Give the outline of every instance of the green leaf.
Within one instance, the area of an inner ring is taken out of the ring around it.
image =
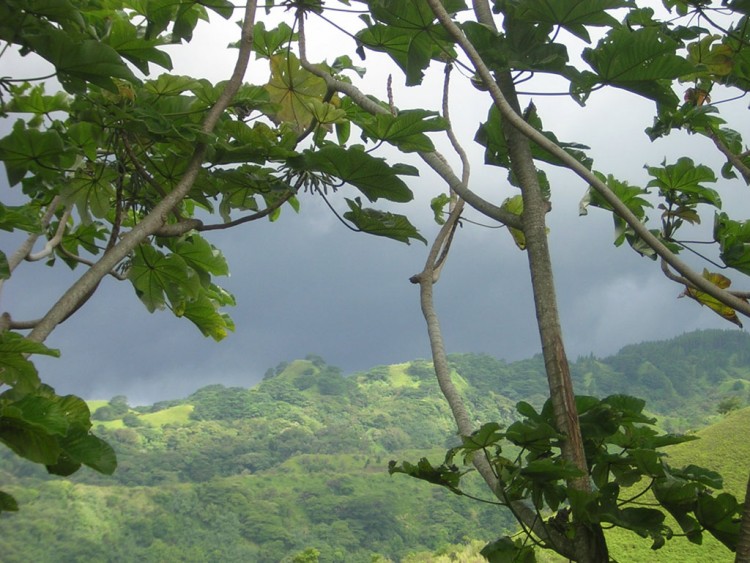
[[[67,137],[71,144],[75,147],[76,151],[81,153],[93,162],[97,160],[97,151],[99,148],[99,142],[103,135],[103,131],[101,127],[92,123],[86,122],[77,122],[71,124],[67,129]]]
[[[0,202],[0,229],[11,232],[18,229],[30,233],[41,234],[41,222],[37,208],[32,204],[21,206],[5,206]]]
[[[235,7],[231,0],[197,0],[198,4],[202,5],[216,13],[225,19],[231,18],[235,11]]]
[[[2,332],[0,335],[0,354],[36,354],[54,357],[60,357],[60,352],[56,349],[49,348],[42,343],[30,340],[14,332]]]
[[[147,244],[142,244],[133,256],[131,267],[128,276],[135,289],[136,293],[147,308],[151,312],[165,307],[167,297],[174,311],[178,316],[182,314],[188,300],[196,298],[200,290],[200,281],[193,271],[180,256],[173,254],[165,255]]]
[[[521,474],[534,480],[540,482],[572,479],[584,475],[581,471],[570,463],[560,459],[539,459],[528,462],[526,466],[521,469]]]
[[[172,70],[171,56],[155,47],[162,45],[164,41],[157,39],[146,39],[140,35],[139,29],[123,16],[115,14],[111,26],[106,42],[111,47],[118,53],[132,63],[144,74],[149,74],[149,63],[154,63],[168,70]]]
[[[561,435],[551,426],[545,422],[533,423],[516,421],[507,428],[506,433],[506,438],[513,443],[519,446],[531,448],[541,448],[545,449],[549,447],[551,441],[560,439]]]
[[[612,28],[594,49],[587,48],[582,52],[583,59],[588,62],[596,73],[596,82],[610,85],[630,91],[654,100],[667,106],[675,106],[678,100],[671,90],[669,81],[689,73],[695,69],[687,60],[676,54],[679,44],[656,27],[650,27],[633,30],[626,27]]]
[[[278,53],[281,49],[289,44],[295,37],[293,30],[284,22],[275,28],[266,31],[264,21],[259,21],[254,25],[253,44],[253,49],[258,57],[269,58]]]
[[[115,195],[115,186],[120,178],[118,171],[108,165],[96,164],[84,169],[79,170],[71,180],[65,185],[61,191],[66,203],[74,203],[84,220],[89,222],[91,215],[100,219],[106,218],[112,208]]]
[[[601,514],[602,521],[611,523],[617,526],[634,531],[642,535],[650,534],[652,537],[661,533],[664,528],[664,523],[665,517],[664,513],[657,509],[634,507],[627,507],[620,510],[612,510]]]
[[[308,104],[308,108],[313,117],[319,125],[328,125],[344,121],[346,117],[346,112],[335,105],[331,103],[322,101],[317,99],[312,99]]]
[[[154,80],[149,80],[144,83],[144,91],[159,95],[177,95],[197,87],[200,82],[194,78],[188,76],[167,74],[161,74]]]
[[[11,274],[10,269],[9,263],[6,254],[2,251],[0,251],[0,280],[9,279]]]
[[[61,446],[69,458],[77,463],[81,463],[101,473],[109,475],[113,473],[117,465],[116,455],[111,446],[104,441],[85,430],[80,428],[73,428],[61,441]]]
[[[39,115],[47,114],[58,111],[68,111],[70,104],[70,97],[64,92],[57,92],[51,95],[45,95],[45,91],[43,83],[35,86],[26,94],[22,94],[19,87],[15,92],[5,107],[5,111],[9,112],[28,113]]]
[[[69,35],[62,31],[54,29],[49,29],[44,35],[28,36],[28,42],[37,53],[55,66],[60,80],[64,87],[69,91],[78,92],[83,90],[86,81],[116,93],[117,87],[113,79],[118,78],[135,83],[139,82],[136,77],[112,47],[94,40],[85,40],[79,43],[73,42]]]
[[[4,491],[0,491],[0,513],[4,511],[18,511],[19,508],[17,502],[14,497]]]
[[[744,273],[750,275],[750,221],[734,221],[725,213],[720,213],[715,215],[714,226],[714,239],[720,244],[720,256],[726,265]]]
[[[421,109],[399,111],[397,116],[386,114],[369,115],[360,112],[352,116],[354,122],[362,128],[364,137],[387,142],[393,144],[403,152],[413,152],[417,151],[428,152],[435,150],[434,144],[424,132],[445,130],[448,125],[447,121],[435,112]]]
[[[672,469],[673,474],[678,476],[704,485],[713,489],[719,489],[723,488],[723,479],[721,475],[715,471],[711,470],[691,464],[677,471]]]
[[[444,193],[442,193],[431,200],[430,206],[434,214],[435,221],[438,225],[442,225],[446,222],[443,216],[445,213],[445,207],[450,203],[451,199],[449,195]]]
[[[360,197],[353,200],[345,198],[351,211],[344,213],[344,218],[348,220],[363,232],[392,239],[409,244],[411,238],[427,244],[427,240],[419,234],[417,230],[405,216],[388,212],[381,211],[369,208],[362,208]]]
[[[604,26],[613,27],[619,24],[618,20],[605,12],[609,10],[634,6],[630,0],[556,0],[552,2],[544,0],[524,0],[512,3],[515,7],[514,17],[520,20],[537,23],[546,23],[560,26],[588,43],[590,39],[586,26]],[[510,5],[511,2],[495,2],[496,9],[502,10],[504,4]]]
[[[318,150],[305,150],[303,154],[290,160],[290,165],[297,170],[310,170],[324,173],[339,178],[342,182],[350,184],[359,189],[372,203],[381,197],[396,202],[408,202],[414,197],[411,191],[397,175],[417,175],[418,171],[411,166],[401,165],[390,166],[384,159],[371,156],[359,146],[345,148],[334,145],[328,145]]]
[[[606,176],[595,171],[595,173],[639,219],[645,220],[646,216],[645,209],[653,207],[651,203],[642,196],[648,194],[647,190],[618,180],[611,175]],[[635,236],[632,229],[617,215],[613,214],[615,226],[615,246],[621,246],[626,239],[638,251],[648,255],[648,249],[638,246],[640,239]],[[588,207],[593,206],[612,211],[612,207],[593,187],[589,188],[579,204],[579,215],[587,215]]]
[[[217,303],[201,293],[198,297],[187,302],[181,314],[195,324],[204,336],[210,337],[217,341],[224,339],[230,331],[234,331],[234,324],[229,316],[218,311]]]
[[[358,42],[370,49],[388,53],[405,73],[407,86],[417,85],[421,83],[426,69],[432,59],[448,60],[456,57],[452,39],[440,23],[434,23],[435,17],[426,0],[413,0],[407,3],[400,0],[378,0],[371,4],[371,13],[379,23],[370,26],[356,35]],[[449,13],[467,9],[463,0],[445,0],[443,4]]]
[[[706,203],[721,209],[721,199],[717,191],[701,185],[706,182],[716,182],[717,178],[710,167],[702,165],[696,165],[689,157],[681,157],[675,164],[659,167],[646,166],[647,171],[654,179],[648,183],[646,187],[657,187],[660,191],[660,195],[666,198],[669,203],[676,202],[682,205],[692,205],[700,203]]]
[[[229,268],[226,260],[223,255],[219,250],[198,234],[194,233],[180,240],[174,247],[174,252],[185,260],[188,265],[195,269],[203,271],[213,275],[225,276],[229,275]]]
[[[572,80],[577,79],[578,71],[573,67],[568,65],[568,54],[565,45],[550,41],[549,36],[554,26],[546,24],[542,25],[532,24],[511,17],[504,20],[505,33],[499,33],[481,24],[470,21],[462,24],[462,29],[491,69],[497,72],[512,70],[523,70],[533,72],[548,72],[557,74]]]
[[[529,545],[524,545],[522,541],[518,540],[515,541],[511,538],[506,536],[488,544],[483,547],[480,553],[489,563],[536,563],[535,551],[533,547]]]
[[[502,117],[497,107],[493,105],[489,110],[487,121],[480,125],[475,136],[475,141],[486,148],[485,153],[485,163],[510,169],[510,163],[509,148],[502,129]],[[576,143],[561,142],[553,133],[542,130],[542,123],[534,105],[530,104],[525,113],[529,123],[542,132],[542,134],[562,148],[569,154],[590,169],[592,165],[592,159],[583,151],[589,147]],[[565,166],[558,158],[540,147],[535,143],[531,143],[533,159],[559,166]]]
[[[4,415],[20,419],[25,424],[49,435],[65,435],[69,427],[67,412],[62,407],[56,397],[50,398],[33,394],[28,394],[15,401],[6,405],[3,409]]]
[[[527,402],[521,401],[516,404],[516,409],[518,413],[527,418],[533,421],[537,422],[541,422],[542,420],[541,416],[537,412],[534,407]]]
[[[33,462],[49,465],[56,463],[62,451],[57,439],[43,430],[29,425],[17,416],[4,416],[0,413],[0,440],[18,455]]]
[[[402,473],[418,479],[422,480],[445,487],[457,495],[464,495],[459,486],[462,474],[456,466],[449,466],[442,464],[436,467],[431,464],[427,458],[421,458],[416,465],[408,462],[403,462],[400,466],[394,461],[390,461],[388,467],[389,474]]]
[[[466,452],[471,452],[484,449],[489,448],[495,445],[505,437],[501,430],[501,426],[495,422],[483,424],[480,429],[475,431],[469,436],[462,436],[463,447],[461,448]]]
[[[731,494],[723,493],[715,497],[705,494],[701,495],[698,499],[695,513],[700,524],[716,538],[731,550],[735,550],[740,533],[741,508],[735,498]]]
[[[64,149],[62,139],[56,131],[52,130],[42,132],[34,129],[27,129],[20,119],[14,126],[11,134],[0,140],[0,160],[4,161],[9,181],[11,186],[15,185],[20,182],[29,171],[35,170],[39,167],[58,169]]]
[[[604,398],[601,402],[609,405],[616,409],[625,415],[623,419],[634,422],[649,423],[654,423],[656,419],[640,416],[646,404],[645,400],[635,397],[623,394],[615,394]]]

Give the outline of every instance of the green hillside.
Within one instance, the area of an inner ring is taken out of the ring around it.
[[[691,464],[707,467],[719,472],[724,478],[724,490],[733,494],[739,499],[743,498],[750,468],[750,442],[747,438],[750,427],[750,408],[745,408],[728,415],[722,420],[698,432],[699,440],[676,445],[665,449],[668,453],[671,465],[680,467]],[[685,540],[668,542],[663,548],[657,551],[650,550],[650,540],[642,540],[631,534],[613,532],[608,536],[613,556],[623,562],[638,561],[696,563],[734,561],[734,555],[711,536],[705,535],[702,546],[695,545]],[[672,523],[675,530],[680,530],[676,524]]]
[[[251,389],[210,385],[187,397],[132,409],[124,397],[90,403],[97,432],[117,449],[119,466],[111,478],[86,470],[66,479],[48,477],[42,469],[4,453],[0,459],[0,479],[21,505],[20,513],[0,516],[0,550],[3,562],[118,561],[293,562],[294,556],[311,547],[319,552],[319,562],[426,561],[476,557],[476,544],[452,547],[472,540],[491,541],[513,526],[508,513],[401,475],[390,477],[385,470],[390,459],[415,461],[424,455],[440,463],[447,447],[456,444],[454,426],[434,378],[430,362],[420,360],[376,368],[347,377],[315,355],[269,369],[262,383]],[[716,412],[720,405],[735,407],[747,404],[750,381],[750,337],[740,331],[702,331],[664,342],[630,346],[610,358],[581,358],[572,365],[580,394],[626,393],[648,397],[650,409],[670,428],[701,428],[701,439],[671,448],[672,464],[697,463],[723,472],[728,490],[742,496],[750,452],[743,439],[750,424],[750,409],[734,411],[725,417]],[[483,355],[452,354],[453,380],[469,403],[476,426],[488,421],[511,423],[519,399],[538,405],[545,399],[546,385],[541,357],[510,363]],[[620,561],[721,561],[728,553],[722,546],[695,548],[682,538],[655,555],[648,548],[651,543],[634,536],[617,536],[610,539]],[[488,497],[477,483],[476,495]]]

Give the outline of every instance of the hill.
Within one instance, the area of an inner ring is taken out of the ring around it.
[[[699,440],[676,445],[665,449],[669,456],[670,464],[677,467],[693,464],[718,471],[724,478],[724,490],[733,494],[740,500],[744,497],[750,463],[750,442],[746,438],[750,424],[750,407],[731,413],[718,422],[697,432]],[[609,541],[613,556],[620,561],[639,561],[695,563],[734,561],[734,556],[714,538],[706,535],[701,546],[685,541],[670,541],[661,549],[655,552],[650,549],[650,541],[638,538],[632,534],[618,533],[610,534]],[[673,523],[674,529],[679,530],[678,526]]]
[[[5,454],[0,461],[0,477],[22,505],[20,513],[0,516],[0,548],[5,562],[46,561],[289,561],[309,547],[320,551],[320,562],[398,561],[415,552],[450,551],[450,546],[471,539],[491,541],[513,524],[506,513],[402,476],[388,477],[385,467],[390,459],[415,460],[425,455],[438,462],[456,439],[452,420],[435,382],[430,362],[420,360],[376,368],[347,377],[315,355],[269,369],[264,380],[252,389],[208,385],[188,397],[130,409],[124,396],[92,403],[97,433],[115,446],[120,465],[112,478],[84,471],[68,479],[51,478],[35,466]],[[746,409],[722,419],[716,408],[730,398],[732,407],[746,404],[750,382],[750,337],[739,331],[701,331],[663,342],[629,346],[610,358],[581,357],[572,367],[579,393],[602,395],[620,393],[648,396],[650,409],[670,428],[697,428],[718,420],[718,425],[701,431],[705,439],[673,447],[674,460],[689,459],[726,472],[730,491],[741,482],[750,454],[734,443],[750,421]],[[547,389],[541,357],[510,363],[483,355],[452,354],[453,381],[470,403],[471,414],[477,425],[492,420],[507,424],[513,420],[516,400],[540,404]],[[613,539],[627,553],[641,548],[645,542]]]

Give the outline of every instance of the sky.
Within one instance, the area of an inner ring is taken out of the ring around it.
[[[236,296],[237,306],[228,310],[238,328],[219,344],[206,338],[188,321],[165,312],[147,313],[129,283],[106,279],[87,305],[53,332],[46,344],[62,351],[61,359],[36,358],[42,379],[62,394],[71,393],[93,400],[125,395],[133,405],[183,397],[203,386],[214,383],[248,387],[258,382],[269,367],[314,353],[349,374],[379,365],[431,357],[417,290],[407,279],[422,269],[429,249],[418,241],[410,245],[350,231],[340,224],[320,200],[302,193],[300,214],[286,208],[277,222],[256,221],[229,231],[204,233],[210,242],[222,250],[230,265],[231,277],[215,280]],[[693,301],[677,298],[683,289],[663,277],[657,263],[635,254],[629,247],[613,247],[612,217],[597,208],[581,218],[577,207],[587,188],[583,181],[564,170],[550,170],[553,209],[548,216],[552,256],[565,341],[571,359],[590,354],[602,357],[616,353],[623,345],[672,337],[694,329],[735,327]],[[516,248],[506,230],[463,223],[435,293],[448,352],[481,352],[510,361],[528,358],[540,352],[525,253]],[[652,123],[653,102],[618,92],[594,93],[584,109],[565,97],[524,96],[524,103],[532,98],[544,122],[560,139],[590,145],[596,168],[640,186],[649,180],[643,167],[686,155],[718,169],[723,161],[707,140],[678,133],[652,144],[642,131]],[[478,124],[486,118],[490,100],[467,85],[456,84],[452,95],[454,128],[470,155],[472,166],[471,188],[498,203],[516,192],[506,183],[504,170],[483,166],[482,148],[472,142]],[[61,262],[52,270],[41,263],[22,264],[4,286],[0,309],[10,311],[15,319],[39,317],[82,271],[70,271]],[[221,80],[231,74],[235,52],[224,48],[238,30],[235,24],[215,21],[199,29],[192,45],[171,47],[175,72]],[[427,88],[408,88],[385,58],[368,52],[366,87],[383,99],[387,74],[393,71],[395,102],[401,109],[425,105],[425,92],[437,95],[431,107],[438,107],[443,70],[435,65],[426,80]],[[380,155],[420,166],[420,178],[407,178],[416,200],[392,210],[406,214],[429,241],[437,231],[428,200],[447,188],[419,161],[391,150]],[[346,52],[356,61],[354,43],[321,28],[310,19],[308,46],[311,61]],[[747,187],[736,181],[720,180],[716,186],[734,217],[747,216]],[[263,83],[267,74],[266,62],[258,61],[247,74],[247,82]],[[1,177],[0,200],[8,204],[17,196]],[[18,61],[0,59],[2,76],[18,72]],[[9,254],[18,240],[0,232],[0,248]],[[345,185],[332,200],[342,210],[344,196],[357,195]],[[444,141],[435,141],[454,166],[458,162]],[[490,221],[468,211],[466,218],[489,226]],[[706,209],[708,219],[699,234],[710,236],[711,211]],[[735,112],[746,111],[746,102],[741,100]],[[706,265],[685,255],[699,269]],[[560,85],[543,83],[548,92]],[[23,59],[24,73],[30,72],[29,62]]]

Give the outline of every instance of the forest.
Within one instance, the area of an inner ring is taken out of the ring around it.
[[[20,510],[0,517],[0,549],[6,563],[80,561],[256,561],[260,563],[303,561],[337,562],[438,561],[452,553],[468,557],[474,542],[485,543],[518,526],[505,509],[463,497],[387,470],[389,460],[441,459],[445,449],[459,442],[447,408],[439,393],[429,361],[417,360],[346,375],[317,356],[282,363],[268,370],[262,383],[250,389],[211,384],[185,398],[130,408],[125,397],[89,402],[96,434],[115,446],[120,465],[111,477],[87,469],[65,479],[48,475],[41,467],[6,453],[0,465],[1,480],[20,502]],[[698,434],[699,440],[666,448],[675,465],[697,463],[722,472],[727,490],[740,493],[750,449],[741,429],[750,419],[750,337],[742,331],[691,332],[671,340],[632,345],[607,358],[583,357],[572,363],[575,381],[583,393],[604,396],[617,393],[642,394],[649,388],[647,408],[662,430]],[[514,404],[524,400],[539,406],[545,399],[543,367],[540,357],[510,363],[486,355],[456,354],[450,356],[454,379],[470,399],[476,423],[495,421],[507,426],[518,418]],[[704,546],[693,545],[684,538],[671,539],[663,549],[652,553],[647,539],[618,531],[609,542],[622,561],[725,561],[732,554],[721,544],[707,539]],[[469,490],[484,497],[476,482]]]

